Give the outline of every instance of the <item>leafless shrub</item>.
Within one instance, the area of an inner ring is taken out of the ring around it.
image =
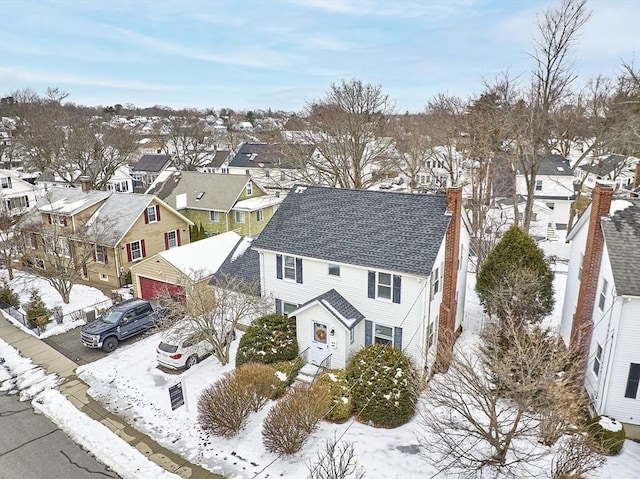
[[[326,441],[323,449],[317,452],[317,460],[313,464],[310,460],[307,465],[309,473],[308,479],[364,479],[365,473],[363,469],[357,465],[354,448],[352,442],[343,442],[339,443],[337,438],[335,437]]]
[[[231,437],[235,435],[246,425],[248,418],[254,407],[247,393],[247,386],[232,374],[224,377],[203,391],[198,401],[198,421],[202,429],[218,436]]]
[[[246,389],[247,399],[251,405],[253,411],[257,412],[265,405],[268,400],[274,399],[283,393],[283,382],[275,375],[275,369],[271,366],[258,363],[247,363],[236,369],[234,373],[235,380]]]
[[[578,478],[599,468],[604,462],[604,456],[597,451],[594,444],[592,443],[587,435],[580,434],[576,434],[567,437],[559,449],[552,462],[551,475],[552,479],[563,479]]]

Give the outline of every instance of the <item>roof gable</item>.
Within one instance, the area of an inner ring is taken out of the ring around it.
[[[334,289],[332,289],[307,302],[291,313],[292,317],[314,304],[318,304],[350,330],[366,317],[359,311],[348,301]]]
[[[136,171],[159,172],[166,168],[170,163],[170,159],[167,155],[159,154],[145,154],[131,167],[131,171]]]
[[[253,243],[254,248],[371,268],[375,268],[425,276],[429,275],[444,238],[451,216],[446,214],[446,195],[434,195],[399,193],[319,187],[307,187],[296,184],[267,225]]]

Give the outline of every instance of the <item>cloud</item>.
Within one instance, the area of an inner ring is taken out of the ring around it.
[[[11,81],[44,83],[49,84],[62,84],[101,87],[105,88],[160,91],[180,90],[183,87],[176,85],[111,79],[102,76],[98,77],[92,77],[79,75],[61,74],[56,72],[46,71],[17,67],[0,67],[0,78],[7,82]]]

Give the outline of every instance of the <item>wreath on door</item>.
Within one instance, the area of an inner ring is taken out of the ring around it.
[[[316,339],[323,342],[326,341],[326,329],[320,327],[315,330],[315,335]]]

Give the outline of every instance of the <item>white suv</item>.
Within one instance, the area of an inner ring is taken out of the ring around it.
[[[187,326],[182,325],[173,328],[164,334],[161,341],[156,350],[157,356],[157,361],[160,366],[172,369],[188,369],[196,364],[205,357],[211,354],[212,350],[211,344],[206,340],[202,339],[200,334]]]

